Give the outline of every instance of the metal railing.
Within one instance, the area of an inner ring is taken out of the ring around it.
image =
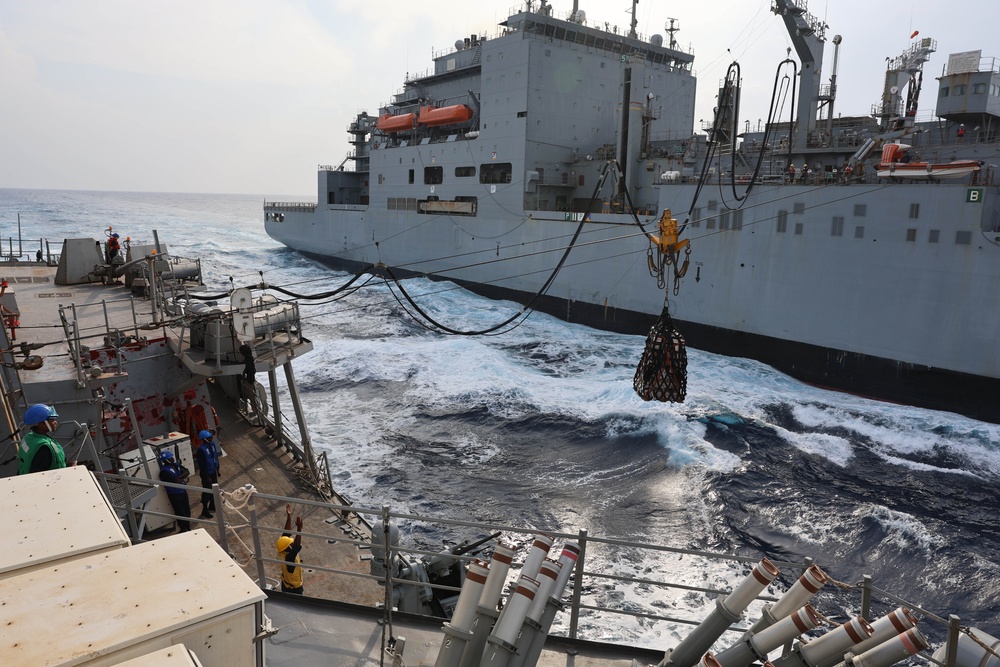
[[[615,617],[628,617],[685,626],[699,626],[709,603],[731,591],[687,580],[667,580],[665,572],[648,576],[650,562],[663,562],[667,555],[744,572],[761,557],[731,555],[590,535],[585,529],[575,533],[426,516],[390,510],[387,506],[376,509],[258,493],[248,485],[229,492],[214,484],[213,489],[134,478],[121,471],[117,474],[95,473],[105,487],[110,480],[117,483],[124,493],[120,506],[112,498],[112,507],[125,519],[134,541],[142,541],[138,535],[141,515],[175,519],[179,516],[134,507],[131,499],[147,493],[157,485],[214,494],[217,512],[213,519],[189,518],[193,526],[206,525],[216,528],[220,545],[245,568],[256,574],[256,582],[264,591],[275,587],[276,578],[267,574],[283,565],[275,550],[262,545],[273,545],[280,534],[289,532],[320,544],[348,544],[362,551],[372,547],[368,537],[355,530],[343,530],[340,534],[290,531],[260,522],[259,511],[264,505],[273,510],[289,503],[295,506],[326,509],[334,516],[356,515],[378,532],[390,521],[412,533],[432,525],[436,534],[453,536],[467,528],[483,534],[502,533],[508,543],[523,537],[530,546],[531,536],[543,533],[556,541],[575,542],[581,550],[566,594],[563,626],[554,633],[573,639],[598,640],[579,624],[582,617],[588,617],[588,627],[616,626]],[[959,636],[970,632],[954,614],[945,616],[905,600],[876,585],[868,574],[855,583],[836,583],[821,590],[824,604],[831,604],[842,610],[857,610],[867,619],[903,606],[936,625],[935,630],[947,641],[947,661],[939,662],[923,651],[918,657],[932,664],[954,667]],[[617,607],[599,603],[599,596],[623,584],[643,590],[673,591],[684,597],[703,595],[704,608],[692,611],[690,616],[661,614],[653,604],[647,609]],[[315,560],[301,560],[300,565],[307,570],[402,587],[417,586],[457,594],[460,589],[432,583],[328,567]],[[389,546],[390,555],[402,554],[411,561],[451,554],[417,546]],[[773,561],[787,575],[802,573],[812,565],[811,558],[801,562]],[[477,557],[474,553],[448,556],[466,564]],[[241,563],[233,551],[238,544],[248,554]],[[730,626],[726,632],[743,634],[747,627]],[[599,557],[602,552],[607,555],[629,554],[629,558]],[[773,602],[777,598],[760,596],[757,603]],[[304,549],[303,556],[320,550]],[[636,572],[626,570],[631,562]]]

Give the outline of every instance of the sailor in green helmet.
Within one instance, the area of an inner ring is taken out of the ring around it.
[[[63,447],[49,436],[58,428],[57,413],[55,408],[44,404],[33,404],[25,412],[23,420],[25,425],[31,427],[22,439],[18,449],[18,475],[53,469],[65,468],[67,464]],[[70,465],[76,465],[74,460]]]

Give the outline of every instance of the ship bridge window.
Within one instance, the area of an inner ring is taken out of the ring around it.
[[[487,163],[480,166],[480,182],[484,184],[499,183],[511,183],[512,163]]]
[[[964,96],[966,93],[966,85],[960,84],[953,87],[952,92],[952,96]]]
[[[973,94],[986,94],[986,83],[978,83],[973,85],[973,89],[972,90]]]
[[[959,245],[970,245],[972,238],[971,232],[967,230],[960,230],[956,232],[955,243]]]
[[[844,220],[844,216],[834,216],[832,222],[831,235],[837,237],[843,237]]]
[[[950,88],[949,86],[942,86],[940,89],[939,96],[942,97],[947,97],[949,96]]]
[[[455,167],[455,177],[474,177],[476,174],[476,166],[465,166],[463,167]]]
[[[424,184],[441,184],[443,181],[443,167],[439,166],[433,166],[431,167],[424,167]]]

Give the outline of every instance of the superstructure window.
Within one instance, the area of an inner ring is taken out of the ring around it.
[[[843,216],[834,216],[832,221],[831,234],[832,236],[839,237],[843,236],[844,220]]]
[[[928,243],[938,243],[940,235],[940,230],[933,229],[929,231]]]
[[[920,207],[919,203],[913,203],[910,205],[909,216],[910,219],[919,219],[919,211]]]
[[[793,205],[793,213],[799,215],[803,214],[805,210],[805,205],[801,202],[794,202]]]
[[[474,177],[476,174],[476,166],[466,166],[464,167],[455,167],[455,177]]]
[[[952,92],[952,96],[964,96],[966,93],[966,84],[960,84],[953,87]]]
[[[443,167],[440,166],[424,167],[424,184],[441,184],[443,181]]]
[[[409,169],[408,178],[408,183],[413,185],[414,181],[414,171],[413,169]]]
[[[776,231],[779,233],[785,233],[787,229],[787,225],[788,213],[786,210],[779,210],[777,216],[777,226]]]
[[[866,217],[867,208],[866,204],[855,204],[854,209],[854,217]]]
[[[973,85],[973,91],[972,89],[973,94],[986,94],[986,83],[977,83]]]
[[[717,210],[718,202],[715,200],[709,200],[707,206],[708,211],[713,211]]]
[[[802,235],[804,230],[804,224],[800,222],[795,223],[794,234],[797,235]]]
[[[700,222],[701,214],[700,207],[692,209],[691,217],[691,221],[690,225],[692,228],[696,228],[700,227]]]
[[[906,231],[906,242],[916,242],[917,231],[915,228],[908,228]]]
[[[942,86],[940,89],[939,94],[940,97],[948,97],[950,92],[950,87],[946,86]]]
[[[959,245],[970,245],[972,237],[971,232],[967,230],[960,230],[956,232],[955,243]]]
[[[863,239],[865,234],[865,227],[861,225],[855,227],[855,231],[854,236],[855,239]]]
[[[733,230],[741,230],[743,225],[743,209],[740,209],[733,212]]]
[[[484,184],[497,183],[511,183],[512,163],[487,163],[480,166],[480,182]]]

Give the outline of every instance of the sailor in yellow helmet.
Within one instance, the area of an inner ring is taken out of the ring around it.
[[[289,502],[286,506],[286,520],[282,536],[278,538],[276,545],[279,558],[285,561],[281,567],[281,591],[290,593],[303,594],[302,568],[300,564],[299,555],[301,548],[301,534],[303,523],[302,516],[295,517],[295,525],[297,533],[293,539],[290,533],[292,524],[292,509]]]

